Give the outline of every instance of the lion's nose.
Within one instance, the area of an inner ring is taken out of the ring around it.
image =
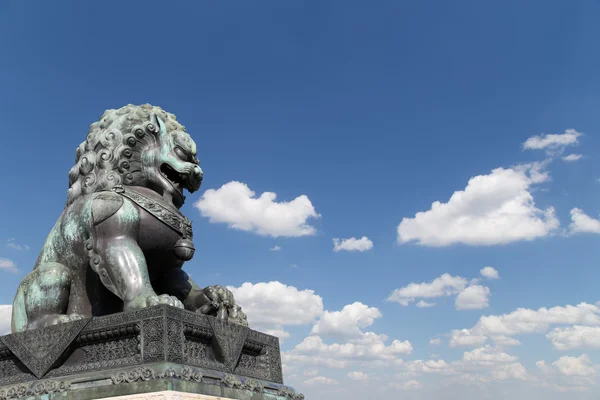
[[[202,181],[203,179],[203,173],[202,169],[198,166],[194,166],[194,167],[193,171],[191,175],[191,179],[190,192],[193,192],[199,189]]]

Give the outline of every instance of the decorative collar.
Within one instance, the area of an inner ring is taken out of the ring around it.
[[[173,211],[155,199],[150,198],[125,186],[118,185],[112,188],[112,191],[132,201],[157,219],[177,232],[184,238],[193,238],[192,222],[180,213]]]

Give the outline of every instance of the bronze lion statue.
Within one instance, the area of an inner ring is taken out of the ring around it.
[[[230,291],[220,286],[199,288],[182,269],[183,263],[191,259],[194,253],[191,222],[178,211],[185,201],[184,189],[191,193],[199,189],[203,176],[197,156],[196,144],[173,114],[167,113],[159,107],[147,104],[139,106],[128,105],[117,110],[107,110],[98,122],[91,125],[86,140],[76,149],[76,162],[69,174],[68,198],[64,211],[50,232],[33,269],[19,285],[13,304],[12,319],[12,333],[80,319],[164,304],[210,315],[247,326],[246,316],[236,304]]]

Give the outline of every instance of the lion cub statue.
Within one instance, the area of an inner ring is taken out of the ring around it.
[[[147,104],[139,106],[128,105],[117,110],[107,110],[98,122],[91,125],[87,138],[76,150],[76,163],[69,173],[68,199],[64,211],[49,234],[33,269],[19,285],[13,304],[12,333],[80,319],[164,304],[214,316],[221,319],[247,326],[247,318],[235,301],[231,292],[222,286],[198,287],[182,269],[183,263],[191,259],[194,253],[191,222],[178,211],[185,201],[184,189],[192,193],[199,189],[203,176],[197,157],[196,144],[173,115],[158,107]]]

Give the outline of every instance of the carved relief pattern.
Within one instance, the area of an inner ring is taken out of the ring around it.
[[[89,319],[82,319],[76,321],[50,326],[40,329],[29,330],[0,337],[5,346],[6,345],[33,374],[40,378],[44,375],[57,360],[89,321]]]
[[[31,384],[25,384],[4,388],[0,390],[0,400],[18,399],[31,396],[40,396],[46,394],[58,393],[67,391],[70,387],[69,382],[61,381],[48,380],[46,381],[38,381]]]
[[[218,348],[222,361],[229,370],[229,372],[234,372],[240,357],[241,352],[249,330],[249,328],[245,326],[230,323],[219,320],[215,318],[210,318],[210,323],[214,332]]]
[[[204,367],[221,371],[224,370],[224,366],[213,359],[212,350],[207,342],[192,338],[186,338],[184,342],[184,362],[197,366]]]
[[[105,328],[107,326],[112,326],[126,324],[151,318],[154,318],[163,316],[165,312],[165,306],[155,306],[133,311],[108,315],[100,317],[96,317],[92,319],[83,332],[83,333],[92,330]]]
[[[268,355],[258,355],[244,351],[241,356],[238,366],[235,372],[241,375],[252,376],[256,378],[268,380],[271,374]]]
[[[267,354],[269,358],[269,366],[270,374],[269,379],[275,382],[283,383],[283,376],[282,369],[280,352],[278,348],[271,348],[267,350]]]
[[[279,340],[277,337],[260,332],[252,330],[250,330],[247,337],[248,341],[252,341],[258,344],[263,344],[265,345],[279,348]]]
[[[63,365],[55,370],[50,371],[47,376],[58,376],[73,372],[83,371],[134,364],[141,362],[140,343],[140,327],[137,323],[132,325],[112,327],[100,330],[89,331],[85,331],[81,333],[74,343],[78,346],[76,350],[82,352],[84,356],[84,360],[74,364],[68,363]]]
[[[183,362],[183,337],[182,322],[168,318],[167,323],[167,356],[169,361],[176,362]]]
[[[143,354],[143,361],[146,362],[160,361],[164,359],[165,342],[164,319],[152,319],[143,321],[142,330]]]
[[[88,363],[97,362],[107,360],[114,360],[126,358],[134,358],[138,353],[138,340],[134,337],[129,337],[106,342],[94,343],[84,346],[81,348],[85,355],[85,362]]]
[[[27,369],[15,356],[10,356],[1,360],[0,361],[0,384],[5,384],[17,382],[26,380],[31,377],[31,374],[23,371],[27,371]]]

